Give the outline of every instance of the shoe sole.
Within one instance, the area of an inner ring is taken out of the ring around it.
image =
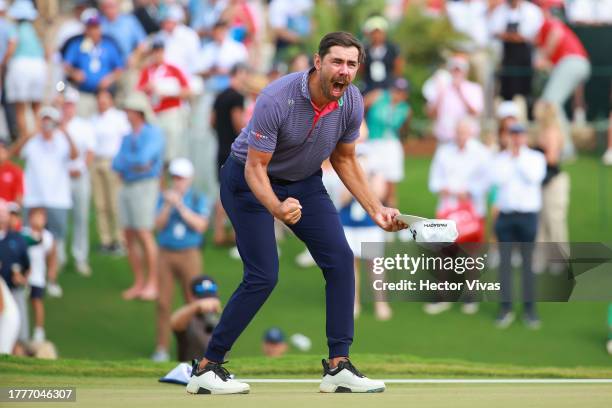
[[[219,390],[212,390],[201,387],[198,387],[198,389],[196,392],[192,392],[188,390],[187,391],[188,394],[195,395],[220,395],[241,394],[247,394],[251,391],[248,389],[241,391]]]
[[[321,384],[320,389],[320,393],[381,393],[385,391],[385,387],[369,389],[363,389],[361,390],[339,385],[339,386],[329,384],[327,385]]]

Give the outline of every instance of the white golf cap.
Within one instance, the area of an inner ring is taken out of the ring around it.
[[[504,119],[510,117],[518,118],[520,115],[520,111],[518,105],[514,101],[508,100],[500,103],[497,108],[497,119]]]
[[[175,176],[185,178],[191,178],[194,173],[194,167],[190,160],[185,158],[176,158],[171,161],[169,167],[169,172],[171,176]]]
[[[48,118],[52,120],[57,123],[59,123],[61,119],[61,115],[59,111],[55,108],[51,106],[45,106],[40,109],[38,117],[42,119],[47,118]]]

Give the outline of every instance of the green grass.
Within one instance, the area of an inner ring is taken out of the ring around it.
[[[612,367],[574,367],[570,368],[550,367],[534,367],[518,365],[474,363],[448,359],[425,359],[412,356],[376,354],[355,354],[353,359],[361,370],[373,376],[389,378],[482,378],[546,378],[555,379],[580,378],[587,379],[612,378]],[[0,372],[9,373],[13,376],[35,376],[40,375],[53,376],[112,377],[131,377],[158,378],[176,366],[176,362],[154,363],[149,360],[99,361],[70,359],[52,360],[38,360],[8,356],[0,356]],[[272,359],[260,356],[254,357],[245,357],[234,360],[227,366],[240,378],[319,378],[322,371],[319,355],[294,355],[282,358]]]
[[[476,363],[538,367],[607,367],[611,363],[604,346],[607,337],[606,316],[607,307],[603,302],[558,304],[550,303],[540,305],[543,328],[536,332],[528,330],[519,322],[506,331],[495,330],[492,323],[497,307],[493,304],[483,304],[480,314],[466,317],[456,309],[436,317],[424,316],[419,303],[393,303],[394,317],[390,322],[377,322],[372,316],[371,305],[367,305],[356,323],[355,343],[351,351],[358,354],[408,355],[426,359],[450,359]],[[47,335],[56,344],[62,358],[106,360],[147,359],[155,346],[155,307],[153,303],[122,301],[120,292],[131,284],[131,275],[126,260],[105,257],[92,253],[93,277],[87,279],[76,275],[70,266],[60,278],[65,294],[62,299],[47,299]],[[282,244],[280,281],[271,297],[235,345],[228,359],[237,363],[246,357],[260,355],[261,334],[269,326],[279,326],[287,333],[303,333],[313,340],[312,355],[326,355],[324,311],[324,279],[317,268],[298,269],[292,260],[304,248],[295,238],[289,237]],[[603,168],[596,157],[584,157],[566,167],[572,178],[572,194],[570,218],[571,237],[573,241],[612,241],[610,220],[605,224],[601,218],[606,204],[612,203],[612,168]],[[436,198],[427,191],[428,158],[411,158],[406,161],[406,178],[400,189],[401,209],[405,212],[433,216]],[[205,270],[219,281],[222,301],[226,301],[241,279],[242,267],[240,262],[229,259],[226,248],[216,248],[211,245],[204,250]],[[298,352],[292,351],[287,359],[297,358]],[[182,302],[177,291],[176,306]],[[605,187],[606,197],[600,196]]]
[[[11,384],[16,384],[20,388],[41,386],[54,387],[76,387],[76,402],[62,403],[53,402],[50,406],[71,408],[80,407],[92,408],[129,407],[157,408],[174,407],[213,407],[218,408],[263,407],[267,408],[308,407],[330,408],[339,406],[360,407],[382,406],[387,407],[470,408],[490,407],[511,408],[527,406],[535,408],[572,408],[578,406],[593,408],[608,408],[612,395],[612,386],[582,384],[562,385],[557,384],[501,385],[411,384],[390,384],[383,394],[320,394],[316,384],[251,384],[251,393],[247,395],[214,396],[206,395],[188,395],[182,386],[155,383],[154,379],[136,378],[99,378],[71,376],[67,377],[19,376]],[[23,408],[45,406],[39,403],[20,403],[2,403],[3,407]],[[0,373],[0,383],[3,377]]]

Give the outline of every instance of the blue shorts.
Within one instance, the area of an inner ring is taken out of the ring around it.
[[[43,299],[45,294],[45,287],[31,286],[30,289],[30,298],[31,300],[38,299]]]

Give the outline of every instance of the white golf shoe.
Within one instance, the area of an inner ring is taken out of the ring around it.
[[[384,382],[370,379],[366,377],[357,370],[348,359],[338,363],[338,366],[332,370],[326,360],[322,360],[323,368],[324,372],[322,381],[320,385],[320,391],[326,393],[367,393],[382,392],[386,389]]]
[[[198,370],[199,360],[194,360],[193,365],[192,374],[186,387],[186,391],[191,394],[244,394],[249,393],[250,389],[249,384],[243,383],[232,379],[230,373],[221,365],[225,363],[215,363],[211,362],[207,363],[203,370]]]

